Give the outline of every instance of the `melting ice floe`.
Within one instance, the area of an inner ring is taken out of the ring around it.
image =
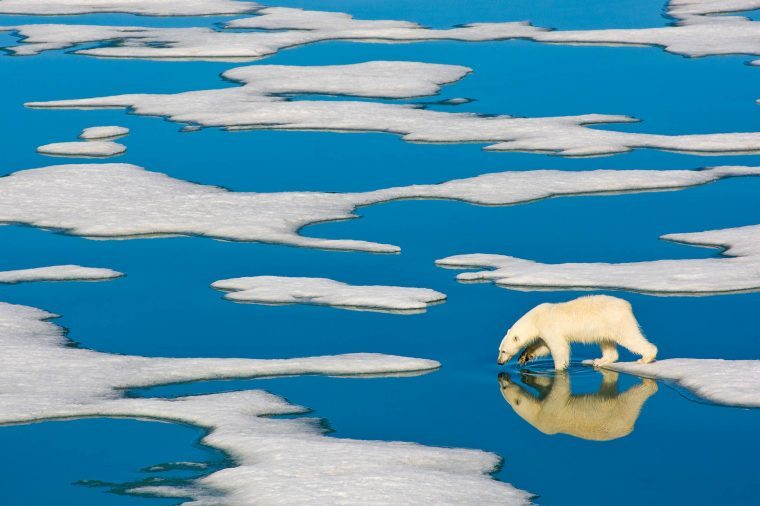
[[[29,224],[37,227],[63,230],[72,234],[91,237],[118,237],[164,235],[198,235],[230,240],[266,242],[308,247],[392,253],[400,250],[395,246],[364,241],[314,238],[299,235],[299,230],[308,224],[353,218],[356,207],[403,199],[450,199],[485,205],[508,205],[554,196],[673,189],[708,183],[722,178],[760,174],[760,167],[721,167],[699,170],[616,170],[570,171],[543,170],[495,173],[430,185],[413,185],[360,193],[285,192],[273,193],[232,192],[218,187],[201,185],[176,179],[129,164],[70,164],[20,171],[0,179],[0,222]]]
[[[356,42],[418,42],[432,40],[484,41],[528,37],[543,30],[524,22],[480,23],[442,30],[424,28],[417,24],[405,21],[377,20],[357,20],[346,14],[337,12],[308,11],[299,9],[275,7],[258,10],[257,16],[235,20],[224,26],[237,31],[211,29],[205,27],[167,28],[120,26],[41,24],[0,27],[0,30],[13,31],[21,37],[20,44],[6,49],[17,55],[32,55],[48,50],[68,48],[85,43],[120,41],[117,45],[76,50],[77,54],[105,57],[167,59],[250,60],[265,57],[286,48],[327,40],[350,40]],[[255,29],[258,31],[238,31],[242,29]]]
[[[663,135],[591,129],[587,125],[636,121],[628,116],[591,114],[575,116],[524,118],[505,116],[488,117],[471,114],[434,111],[409,105],[362,101],[288,100],[281,95],[307,93],[399,98],[419,96],[435,92],[439,86],[461,78],[470,70],[464,67],[410,62],[374,61],[360,64],[331,66],[251,66],[232,69],[223,73],[223,77],[245,83],[242,87],[203,90],[174,94],[133,94],[93,98],[26,103],[29,107],[48,108],[129,108],[137,114],[165,117],[176,122],[230,129],[273,129],[384,132],[401,135],[408,142],[493,143],[485,149],[497,151],[521,151],[551,153],[567,156],[609,155],[638,148],[650,148],[698,154],[760,152],[760,132],[689,135]]]
[[[196,425],[210,430],[203,442],[229,453],[237,466],[218,471],[180,490],[170,487],[146,487],[135,491],[194,498],[196,504],[347,504],[359,497],[366,503],[418,504],[460,504],[473,501],[482,504],[528,504],[530,495],[505,483],[495,481],[488,475],[498,463],[496,455],[476,450],[437,448],[410,443],[353,440],[324,437],[323,430],[314,420],[269,418],[264,416],[301,413],[306,410],[260,390],[172,399],[123,397],[124,388],[206,379],[305,374],[351,375],[362,374],[388,374],[432,370],[439,366],[435,361],[376,354],[358,354],[277,360],[186,358],[155,358],[109,354],[69,346],[60,328],[45,320],[54,316],[34,308],[0,303],[0,342],[2,349],[0,383],[6,386],[0,398],[0,423],[21,423],[47,419],[109,416],[172,420]]]
[[[168,2],[164,0],[0,0],[0,14],[59,15],[87,14],[92,13],[128,13],[141,15],[164,16],[197,16],[233,14],[240,14],[253,11],[259,8],[258,4],[246,1],[226,0],[184,0],[180,2]]]
[[[75,265],[58,265],[46,267],[4,271],[0,271],[0,283],[17,283],[35,281],[55,281],[76,280],[89,281],[115,279],[124,275],[120,272],[104,268],[92,268]]]
[[[753,20],[739,16],[719,16],[714,14],[760,9],[760,1],[675,1],[669,2],[667,13],[678,21],[674,26],[627,29],[564,30],[551,31],[533,26],[528,22],[472,23],[445,30],[429,29],[408,21],[355,19],[346,13],[317,11],[278,7],[261,7],[253,16],[231,21],[222,30],[201,27],[169,28],[46,24],[13,26],[0,28],[16,32],[21,38],[20,45],[7,49],[18,55],[36,54],[46,50],[67,48],[86,43],[117,41],[116,45],[83,49],[76,53],[102,57],[173,59],[216,59],[249,60],[270,55],[284,48],[328,40],[349,40],[355,42],[415,42],[435,40],[488,41],[520,38],[549,43],[616,45],[622,44],[660,46],[671,52],[691,56],[735,54],[760,55],[760,25]],[[258,31],[239,31],[243,29],[254,29]],[[5,2],[0,2],[1,13]]]
[[[119,126],[96,126],[83,129],[79,137],[86,140],[90,140],[111,139],[124,136],[128,134],[130,130],[128,128]]]
[[[257,276],[222,280],[212,283],[213,288],[230,292],[224,298],[238,302],[247,302],[267,304],[291,304],[296,303],[333,306],[348,309],[372,310],[391,312],[423,312],[429,305],[446,300],[446,295],[430,289],[422,288],[391,286],[371,286],[351,285],[330,279],[320,278],[270,276]]]
[[[103,158],[115,156],[126,152],[126,147],[122,144],[109,141],[76,141],[74,142],[62,142],[43,145],[37,148],[38,153],[50,156],[83,157]]]
[[[36,149],[38,153],[50,156],[106,158],[122,154],[126,151],[126,147],[122,144],[106,140],[124,136],[128,134],[129,129],[117,126],[104,126],[100,127],[92,127],[84,129],[79,136],[83,141],[53,143],[40,146]]]
[[[743,407],[760,407],[760,360],[690,359],[685,358],[677,358],[656,361],[650,364],[626,363],[616,363],[604,365],[604,368],[645,377],[672,381],[701,397],[715,403]]]
[[[575,290],[610,289],[628,290],[660,295],[707,295],[760,290],[760,225],[692,233],[668,234],[663,239],[691,245],[725,248],[724,256],[714,258],[652,261],[614,264],[608,263],[584,263],[544,264],[503,255],[471,254],[453,256],[436,261],[437,266],[452,268],[487,268],[492,270],[461,273],[456,278],[462,281],[491,281],[503,287],[520,289]]]

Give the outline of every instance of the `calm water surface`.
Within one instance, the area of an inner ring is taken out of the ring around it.
[[[666,384],[653,385],[629,376],[610,378],[579,366],[557,379],[540,363],[526,374],[510,368],[500,381],[495,359],[500,335],[519,315],[540,302],[568,300],[579,293],[509,291],[489,285],[462,285],[453,280],[456,272],[435,268],[433,260],[457,253],[502,253],[544,261],[627,261],[714,256],[718,252],[659,241],[659,235],[760,223],[760,179],[732,179],[679,192],[553,199],[517,206],[495,208],[440,201],[404,201],[360,209],[361,220],[310,226],[304,233],[322,237],[357,238],[401,245],[402,255],[331,252],[190,238],[94,241],[18,226],[0,227],[0,270],[69,263],[115,268],[129,275],[108,283],[41,283],[0,287],[0,300],[34,306],[62,315],[58,321],[80,345],[104,351],[155,356],[284,357],[367,351],[433,358],[444,364],[439,372],[412,378],[359,379],[308,377],[195,383],[135,391],[133,395],[184,395],[260,387],[312,409],[338,437],[413,441],[434,445],[479,448],[498,453],[505,461],[495,477],[538,494],[538,504],[755,504],[760,411],[705,405]],[[477,145],[414,145],[390,135],[283,132],[179,132],[178,124],[113,111],[48,111],[23,109],[22,102],[134,92],[171,92],[235,85],[218,79],[230,63],[99,60],[54,51],[30,58],[0,56],[2,173],[72,161],[38,156],[37,145],[74,139],[82,127],[117,123],[131,128],[127,154],[117,159],[183,179],[245,191],[321,190],[350,191],[445,180],[504,170],[624,168],[676,169],[728,164],[759,164],[759,156],[701,157],[644,150],[612,157],[574,160],[531,154],[486,153]],[[514,41],[474,44],[447,42],[403,45],[324,43],[285,51],[260,63],[287,64],[339,64],[381,59],[449,63],[471,66],[475,73],[421,103],[463,96],[476,101],[437,109],[534,116],[592,113],[631,114],[644,122],[604,127],[660,133],[760,131],[760,70],[745,65],[742,57],[687,59],[652,48],[562,47]],[[150,466],[178,461],[207,462],[211,470],[228,464],[218,451],[198,445],[202,430],[181,425],[129,420],[87,419],[0,428],[0,444],[6,451],[0,469],[5,504],[175,504],[179,501],[121,495],[119,484],[193,478],[199,470],[146,471]],[[437,28],[468,21],[532,20],[535,24],[568,29],[665,25],[660,1],[408,1],[290,0],[279,5],[346,11],[366,18],[411,19]],[[760,358],[756,315],[760,294],[713,297],[655,297],[626,293],[647,335],[660,347],[660,357]],[[421,315],[405,316],[301,306],[272,307],[230,304],[207,286],[217,279],[261,274],[323,276],[348,282],[424,286],[448,293],[449,301]],[[227,18],[177,19],[102,15],[44,19],[48,21],[177,26],[218,22]],[[594,414],[608,412],[623,426],[600,434]],[[534,419],[530,409],[551,401],[557,405],[549,419]],[[577,346],[573,359],[593,358],[599,351]],[[39,21],[28,17],[0,17],[0,25]],[[585,421],[582,428],[568,426],[567,419]]]

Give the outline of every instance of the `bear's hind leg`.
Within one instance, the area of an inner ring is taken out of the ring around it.
[[[648,341],[636,327],[635,331],[626,332],[621,335],[618,341],[619,344],[632,352],[642,356],[636,363],[644,363],[644,364],[652,362],[656,357],[658,350],[656,346]]]
[[[598,359],[594,359],[592,363],[593,366],[596,367],[611,363],[616,362],[618,358],[617,346],[614,341],[602,341],[600,345],[602,353],[602,357]]]

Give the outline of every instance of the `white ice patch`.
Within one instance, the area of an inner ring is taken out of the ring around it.
[[[670,0],[667,7],[669,15],[676,18],[682,18],[693,15],[706,15],[746,11],[760,9],[760,0]]]
[[[486,41],[529,37],[544,30],[524,22],[478,23],[440,30],[425,28],[412,22],[385,20],[357,20],[347,14],[275,7],[258,10],[256,16],[232,21],[225,26],[238,31],[222,30],[199,27],[177,28],[163,28],[128,26],[69,25],[41,24],[6,27],[0,29],[17,32],[21,38],[20,45],[9,49],[17,55],[32,55],[46,50],[67,48],[86,43],[120,41],[117,45],[79,50],[75,53],[101,57],[169,59],[250,60],[272,55],[283,49],[326,40],[349,40],[355,42],[417,42],[435,40]],[[255,29],[255,31],[239,31],[242,29]]]
[[[42,228],[59,229],[75,235],[107,238],[114,237],[177,235],[198,235],[230,240],[265,242],[307,247],[393,253],[400,250],[395,246],[364,241],[314,238],[299,235],[299,230],[308,224],[353,218],[356,207],[402,199],[449,199],[488,205],[507,205],[555,196],[584,194],[676,189],[710,182],[726,177],[758,175],[760,167],[721,167],[699,170],[668,170],[525,171],[490,174],[438,184],[406,186],[359,193],[293,192],[262,193],[232,192],[221,188],[182,181],[129,164],[70,164],[20,171],[0,179],[0,222],[27,224]]]
[[[90,127],[83,129],[79,136],[81,139],[90,140],[111,139],[125,136],[130,132],[129,128],[118,126],[96,126],[94,127]]]
[[[547,264],[501,255],[477,254],[451,256],[435,262],[441,267],[466,269],[487,268],[492,270],[461,273],[456,277],[461,281],[491,281],[502,287],[526,290],[585,290],[614,289],[634,291],[657,295],[709,295],[760,290],[760,225],[701,232],[664,235],[663,239],[691,245],[725,248],[724,256],[714,258],[652,261],[627,263],[581,263]]]
[[[533,39],[540,42],[601,45],[637,45],[660,46],[669,52],[693,57],[736,54],[760,55],[760,23],[740,16],[695,16],[680,20],[675,26],[651,28],[587,30],[543,32]]]
[[[108,141],[76,141],[72,142],[61,142],[42,145],[37,148],[38,153],[49,156],[77,157],[104,158],[110,157],[122,154],[126,151],[126,147],[119,143]]]
[[[123,273],[114,270],[102,268],[92,268],[75,265],[59,265],[46,267],[14,270],[6,271],[0,271],[0,283],[16,283],[36,281],[86,281],[107,280],[117,278],[123,276]]]
[[[150,16],[200,16],[241,14],[257,10],[260,6],[254,2],[231,0],[184,0],[180,2],[163,0],[0,0],[0,14],[55,15],[67,15],[101,13],[126,13]]]
[[[760,408],[760,360],[689,359],[685,358],[677,358],[657,361],[649,364],[627,363],[616,363],[604,365],[603,368],[639,376],[672,381],[699,396],[714,403],[743,407]]]
[[[760,8],[760,0],[714,1],[675,1],[668,4],[668,14],[678,20],[677,25],[648,28],[551,31],[533,26],[528,22],[473,23],[443,30],[425,28],[413,22],[390,20],[361,20],[344,13],[317,11],[278,7],[260,8],[254,16],[231,21],[224,27],[235,31],[200,27],[164,28],[129,26],[65,25],[40,24],[0,27],[0,30],[15,31],[21,39],[19,45],[8,49],[18,55],[32,55],[46,50],[69,48],[80,44],[112,41],[119,43],[79,50],[75,53],[101,57],[169,59],[177,60],[194,59],[247,61],[272,55],[285,48],[329,40],[348,40],[354,42],[415,42],[436,40],[485,41],[523,39],[552,43],[615,45],[641,45],[660,46],[671,52],[691,56],[738,54],[760,55],[760,28],[757,22],[738,16],[717,16],[712,14],[749,10]]]
[[[463,77],[470,70],[464,67],[421,63],[377,61],[351,65],[310,67],[257,65],[232,69],[223,73],[223,77],[245,83],[241,87],[194,91],[175,94],[134,94],[95,98],[26,103],[28,107],[93,109],[102,108],[128,108],[140,115],[161,116],[176,122],[229,129],[318,130],[396,133],[411,142],[493,143],[485,149],[497,151],[518,151],[552,153],[565,156],[609,155],[639,148],[650,148],[699,154],[760,152],[760,132],[693,135],[664,135],[591,129],[588,125],[636,121],[631,117],[594,114],[560,117],[521,118],[506,116],[485,117],[473,114],[432,111],[408,105],[363,101],[287,100],[282,95],[305,93],[404,98],[434,93],[440,86]]]
[[[266,304],[303,304],[324,305],[350,309],[354,309],[409,313],[414,312],[423,312],[429,305],[446,300],[446,295],[430,289],[409,287],[387,286],[370,286],[352,285],[324,278],[267,276],[257,276],[222,280],[212,283],[213,288],[230,292],[224,297],[233,301]]]
[[[69,346],[60,328],[46,321],[54,315],[29,307],[0,303],[0,384],[5,386],[0,397],[0,423],[25,423],[47,419],[104,416],[180,421],[210,430],[202,442],[227,452],[236,466],[218,471],[183,488],[165,487],[154,490],[170,496],[192,497],[195,504],[351,504],[360,499],[362,503],[419,504],[528,504],[530,495],[489,477],[499,460],[496,455],[476,450],[427,447],[411,443],[352,440],[324,437],[324,428],[308,418],[271,418],[266,415],[303,413],[305,409],[262,391],[248,391],[172,399],[123,397],[127,388],[196,380],[306,374],[350,375],[410,373],[435,369],[440,365],[435,361],[376,354],[358,354],[274,360],[189,358],[156,358],[109,354]]]

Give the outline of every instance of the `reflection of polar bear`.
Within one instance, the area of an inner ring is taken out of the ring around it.
[[[539,391],[539,397],[534,396],[521,386],[510,381],[508,375],[503,373],[498,376],[503,397],[517,414],[541,432],[551,435],[561,433],[588,440],[607,441],[623,437],[631,433],[638,418],[642,407],[646,400],[658,390],[656,382],[650,379],[643,379],[641,383],[630,388],[621,395],[618,391],[618,373],[602,370],[603,380],[598,393],[594,394],[571,395],[569,376],[565,373],[558,374],[553,378],[522,375],[523,382]]]
[[[570,362],[570,342],[599,343],[603,356],[592,363],[596,366],[614,362],[618,359],[617,343],[642,357],[639,362],[648,363],[655,359],[657,348],[642,335],[629,302],[615,297],[599,295],[576,298],[568,302],[555,304],[547,303],[541,304],[530,310],[513,325],[502,340],[499,350],[498,364],[504,364],[522,348],[527,347],[520,359],[521,364],[536,357],[552,354],[556,370],[565,370]]]

